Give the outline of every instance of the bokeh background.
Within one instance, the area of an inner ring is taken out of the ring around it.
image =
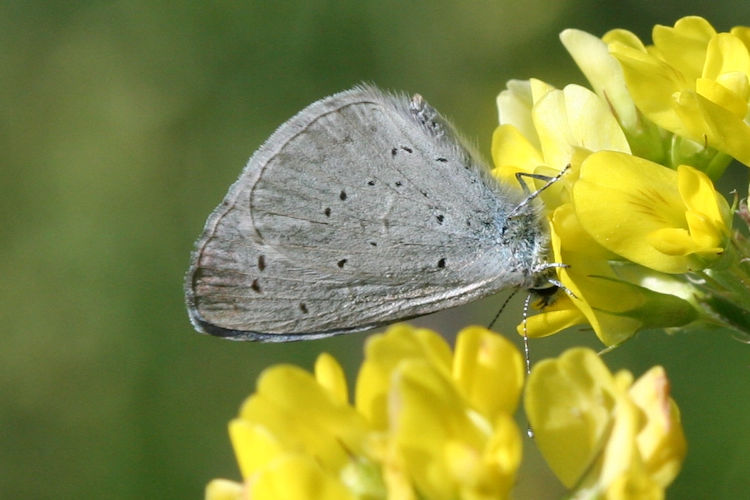
[[[275,128],[308,103],[362,81],[422,94],[489,153],[489,139],[497,120],[494,99],[509,78],[538,77],[556,85],[584,81],[558,41],[559,31],[572,26],[600,35],[610,28],[624,27],[649,40],[653,23],[670,24],[685,14],[704,14],[719,30],[750,22],[749,2],[548,0],[452,2],[342,1],[171,2],[137,1],[0,2],[0,319],[0,498],[202,498],[205,483],[213,477],[239,477],[225,428],[263,368],[282,361],[309,366],[319,351],[329,351],[345,363],[352,381],[366,334],[303,343],[272,345],[229,342],[195,334],[184,312],[182,283],[192,245],[205,220],[252,153]],[[612,369],[627,368],[639,375],[655,363],[666,366],[682,413],[690,447],[683,471],[668,493],[670,499],[746,499],[750,488],[750,347],[733,340],[727,332],[668,334],[646,331],[605,358]],[[516,498],[559,498],[562,490],[530,446]],[[421,320],[449,335],[467,323],[487,324],[502,300],[497,297]],[[566,345],[598,345],[590,331],[575,331],[531,343],[534,359],[558,354]],[[517,302],[503,314],[498,328],[517,340],[511,328],[521,318]],[[746,189],[745,167],[734,166],[735,178],[724,188]]]

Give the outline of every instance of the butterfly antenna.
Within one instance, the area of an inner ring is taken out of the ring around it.
[[[523,190],[528,196],[512,210],[508,217],[512,217],[522,210],[529,203],[538,196],[545,190],[555,183],[570,169],[570,165],[567,165],[556,175],[552,177],[542,175],[523,172],[518,172],[515,174],[516,178]],[[542,187],[532,192],[529,187],[523,179],[525,177],[544,181],[545,183]]]
[[[524,345],[524,352],[525,358],[526,370],[527,376],[531,371],[531,365],[528,338],[527,323],[528,311],[532,295],[533,294],[529,293],[524,301],[522,320],[523,339]]]
[[[519,289],[515,288],[503,303],[492,320],[489,324],[487,328],[491,330],[498,319],[500,315],[505,308],[509,302],[515,295]]]
[[[528,338],[527,323],[528,311],[532,294],[530,293],[525,297],[524,303],[522,321],[525,360],[527,376],[530,375],[531,369],[531,365]],[[527,427],[526,431],[527,435],[530,439],[534,439],[535,435],[530,423],[527,423]]]

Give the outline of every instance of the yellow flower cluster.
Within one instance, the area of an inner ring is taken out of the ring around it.
[[[655,26],[652,35],[654,45],[646,47],[631,31],[613,30],[602,38],[608,45],[611,53],[621,64],[630,94],[638,109],[659,126],[673,133],[725,153],[750,166],[750,126],[748,119],[750,96],[750,28],[738,26],[727,33],[719,33],[703,18],[692,16],[680,19],[673,27]]]
[[[493,134],[492,151],[496,177],[513,184],[518,171],[550,177],[569,167],[563,178],[542,195],[549,219],[553,259],[568,266],[558,270],[559,280],[570,292],[527,322],[529,336],[545,336],[576,324],[589,323],[606,346],[619,344],[641,329],[683,326],[695,320],[717,321],[690,275],[708,275],[725,266],[731,243],[731,210],[727,202],[715,189],[709,176],[721,173],[733,156],[750,165],[750,136],[746,137],[747,102],[750,97],[747,68],[746,28],[734,28],[730,34],[716,34],[704,19],[691,17],[680,20],[673,28],[657,27],[654,31],[655,47],[645,47],[626,31],[612,31],[602,39],[574,29],[561,33],[561,40],[591,82],[594,91],[572,84],[560,90],[538,80],[511,81],[498,98],[500,125]]]
[[[230,423],[230,434],[245,483],[216,480],[207,485],[207,498],[211,500],[248,498],[257,499],[419,499],[506,499],[521,460],[521,436],[512,416],[518,404],[524,377],[522,357],[509,341],[480,327],[465,328],[458,336],[454,354],[438,333],[397,324],[384,334],[369,338],[356,386],[355,405],[349,405],[345,378],[339,365],[330,355],[319,356],[313,375],[295,366],[279,365],[267,369],[259,379],[256,392],[243,405],[239,417]]]
[[[317,358],[314,375],[292,365],[274,365],[260,376],[255,393],[243,404],[238,417],[229,424],[230,434],[244,482],[217,479],[207,484],[207,500],[263,499],[472,499],[508,499],[521,461],[521,435],[513,418],[524,383],[523,361],[517,349],[503,337],[480,327],[468,327],[458,334],[454,353],[438,333],[397,324],[384,334],[370,337],[357,381],[354,406],[348,403],[346,382],[339,364],[326,353]],[[560,480],[573,491],[602,493],[600,498],[653,498],[645,493],[661,492],[675,477],[683,459],[685,447],[677,409],[668,394],[668,383],[662,370],[656,367],[633,385],[630,374],[623,372],[613,376],[591,350],[574,349],[555,360],[542,361],[534,368],[525,391],[525,407],[541,451]],[[639,491],[637,496],[623,496],[623,491]]]

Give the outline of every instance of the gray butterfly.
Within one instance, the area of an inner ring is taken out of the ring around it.
[[[222,202],[210,215],[192,256],[185,286],[188,312],[193,325],[202,332],[239,340],[284,341],[316,338],[362,330],[460,305],[509,287],[538,288],[557,283],[548,275],[554,264],[547,264],[548,238],[538,205],[530,195],[498,182],[447,121],[418,95],[412,98],[384,93],[371,86],[358,86],[314,103],[283,124],[255,153]]]

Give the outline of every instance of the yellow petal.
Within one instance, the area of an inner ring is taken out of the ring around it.
[[[243,478],[247,479],[284,452],[277,438],[266,428],[262,425],[242,419],[233,419],[229,425],[229,432],[239,467]]]
[[[570,297],[565,293],[561,293],[555,299],[553,303],[545,307],[541,313],[530,316],[526,320],[525,331],[529,338],[539,338],[548,336],[573,326],[587,323],[586,317],[574,303]],[[520,335],[524,335],[524,326],[523,322],[516,326],[517,331]]]
[[[745,123],[750,97],[750,52],[748,48],[749,32],[738,29],[730,33],[717,34],[708,22],[699,17],[691,16],[679,20],[674,27],[656,26],[653,33],[654,46],[645,48],[631,33],[621,31],[605,35],[611,54],[620,61],[631,96],[641,112],[659,126],[679,136],[733,157],[750,166],[750,126]]]
[[[621,29],[614,29],[609,31],[602,37],[602,41],[608,45],[617,43],[640,52],[647,53],[647,49],[639,38],[633,33],[627,30]]]
[[[706,174],[686,165],[681,165],[677,168],[678,178],[678,187],[682,200],[690,213],[701,216],[712,229],[713,237],[718,241],[721,235],[729,232],[731,216],[731,212],[727,201],[716,192],[711,181]],[[697,230],[691,227],[691,234],[696,234]]]
[[[642,466],[636,439],[640,421],[639,420],[640,415],[636,406],[623,394],[618,391],[611,416],[611,428],[599,460],[601,470],[592,474],[594,480],[605,487],[629,472],[639,473]],[[624,387],[619,387],[620,391],[624,391]]]
[[[493,132],[491,149],[494,166],[493,174],[508,185],[520,187],[515,176],[517,172],[533,173],[537,167],[543,163],[542,157],[533,144],[526,139],[517,128],[511,125],[501,125]]]
[[[610,372],[594,352],[583,348],[575,348],[567,351],[556,359],[543,360],[535,365],[527,383],[524,402],[525,410],[539,448],[547,463],[564,485],[571,487],[578,481],[599,453],[609,430],[611,415],[617,400],[616,389]]]
[[[695,99],[699,114],[705,121],[705,138],[709,145],[728,154],[746,165],[750,165],[750,126],[730,111],[710,101],[699,95],[687,96],[687,98]],[[691,109],[694,107],[681,100],[678,105]]]
[[[677,175],[675,171],[640,158],[613,152],[600,152],[592,155],[585,160],[581,167],[580,177],[574,188],[573,195],[576,213],[584,229],[598,243],[609,250],[631,261],[656,270],[668,273],[681,273],[690,268],[690,260],[684,257],[668,255],[656,249],[648,239],[650,234],[665,228],[686,229],[685,208],[679,193]]]
[[[567,85],[564,90],[548,92],[534,107],[533,116],[546,164],[560,169],[571,163],[576,149],[585,149],[589,151],[597,151],[603,149],[630,152],[626,137],[607,105],[595,94],[586,88],[575,85]]]
[[[458,440],[448,440],[443,447],[443,459],[445,463],[448,477],[460,478],[473,487],[478,481],[478,474],[481,464],[481,456],[472,448],[465,443]]]
[[[316,380],[319,384],[329,390],[335,399],[339,402],[345,404],[348,402],[348,392],[345,374],[342,368],[333,356],[327,353],[321,353],[316,360],[314,371]]]
[[[526,80],[509,80],[506,85],[506,89],[501,92],[497,98],[499,125],[509,125],[515,127],[535,149],[539,149],[539,144],[537,135],[531,117],[531,111],[533,104],[532,94],[530,82]]]
[[[558,269],[560,281],[579,298],[573,300],[573,305],[580,310],[601,340],[607,345],[618,344],[633,335],[642,325],[640,321],[629,317],[610,314],[636,309],[643,299],[630,288],[614,281],[617,277],[611,269],[609,261],[617,257],[598,244],[582,227],[572,204],[566,204],[557,208],[553,214],[550,232],[555,261],[564,263],[570,267]]]
[[[365,360],[362,364],[357,379],[355,393],[355,401],[356,409],[367,418],[371,425],[377,429],[385,429],[387,425],[387,394],[390,386],[392,373],[398,364],[407,359],[423,359],[444,373],[449,375],[451,368],[452,353],[448,344],[435,332],[425,329],[418,329],[405,324],[398,324],[390,327],[384,334],[369,336],[365,349]]]
[[[437,500],[459,498],[503,498],[513,481],[515,470],[513,466],[520,452],[520,440],[508,436],[518,431],[508,415],[492,422],[473,409],[451,381],[423,360],[409,360],[399,365],[394,377],[389,409],[393,441],[404,469],[412,479],[415,488],[423,497]],[[501,451],[502,445],[510,448]]]
[[[311,500],[354,500],[354,496],[338,481],[321,468],[312,457],[307,457],[288,455],[276,461],[256,477],[252,483],[249,497],[253,500],[276,500],[280,499]]]
[[[634,101],[640,110],[650,119],[663,128],[672,131],[678,131],[682,125],[680,120],[673,110],[672,97],[675,93],[693,89],[693,83],[673,67],[652,55],[626,45],[619,41],[615,41],[609,44],[610,53],[621,63],[629,90]]]
[[[261,425],[277,439],[283,449],[303,451],[318,458],[321,463],[332,470],[337,470],[348,461],[351,454],[360,452],[364,436],[368,429],[367,423],[353,408],[337,399],[329,390],[319,385],[311,374],[295,366],[287,365],[277,365],[264,371],[258,381],[256,393],[246,401],[241,409],[239,418]]]
[[[482,441],[482,435],[469,418],[462,404],[460,396],[441,374],[423,360],[409,360],[401,364],[394,378],[394,386],[389,404],[389,410],[392,434],[406,469],[412,478],[416,490],[421,492],[427,498],[444,499],[455,498],[459,483],[451,474],[444,447],[451,441],[460,439],[464,446],[470,446],[476,449]]]
[[[607,500],[664,500],[664,490],[652,479],[641,470],[637,470],[629,470],[624,473],[612,481],[607,489],[603,498]]]
[[[714,103],[741,120],[747,115],[747,100],[746,96],[742,96],[718,82],[714,80],[699,78],[696,82],[696,90],[697,94]],[[735,82],[734,85],[741,93],[747,93],[747,80],[746,76],[742,82]],[[701,122],[702,128],[705,128]]]
[[[699,94],[692,91],[674,93],[673,108],[681,124],[674,132],[695,141],[700,146],[700,150],[705,150],[706,146],[728,154],[746,165],[750,165],[750,126],[734,113]]]
[[[691,211],[686,212],[686,218],[694,248],[693,253],[704,256],[712,254],[721,254],[723,251],[722,242],[722,233],[718,231],[716,226],[702,213]]]
[[[747,102],[750,97],[750,84],[748,81],[748,73],[736,71],[734,72],[728,72],[721,75],[716,79],[716,82],[731,92],[739,100]]]
[[[457,337],[453,365],[453,377],[459,389],[471,405],[491,421],[495,420],[500,413],[513,413],[517,406],[524,379],[524,365],[520,354],[513,344],[502,336],[481,327],[468,327],[460,331]]]
[[[473,444],[481,442],[483,438],[482,431],[472,424],[461,396],[447,378],[432,367],[423,360],[408,360],[401,364],[394,376],[394,386],[389,403],[390,420],[399,442],[408,447],[416,449],[429,449],[441,447],[446,438],[456,435]]]
[[[679,257],[685,257],[698,251],[699,248],[687,229],[679,228],[662,228],[653,231],[645,236],[646,242],[657,251],[668,257],[674,257],[676,261]]]
[[[595,92],[614,108],[615,114],[625,129],[632,129],[638,126],[638,113],[626,85],[622,68],[615,58],[611,56],[606,44],[601,39],[583,31],[574,29],[566,29],[560,35],[560,39],[565,47],[591,84]]]
[[[521,464],[523,445],[518,427],[510,414],[499,414],[494,426],[494,432],[485,446],[482,459],[485,467],[494,472],[493,482],[500,487],[502,491],[507,492],[513,484],[513,480]],[[502,486],[503,481],[507,484]]]
[[[706,52],[701,76],[706,79],[717,80],[723,75],[729,73],[738,73],[746,75],[750,72],[750,55],[747,48],[740,38],[728,33],[722,33],[713,37],[708,44]]]
[[[540,101],[549,93],[553,91],[558,91],[555,87],[543,81],[538,79],[533,78],[529,80],[529,82],[532,100],[532,104],[535,106]]]
[[[566,486],[576,488],[571,494],[571,498],[642,499],[663,497],[663,490],[675,477],[684,456],[684,439],[676,407],[668,395],[668,383],[663,371],[658,367],[650,371],[634,384],[632,374],[622,370],[613,376],[595,353],[589,349],[575,348],[567,351],[557,358],[540,362],[533,369],[526,388],[525,407],[540,450],[554,472]]]
[[[686,453],[686,441],[680,421],[680,415],[679,410],[674,402],[669,396],[669,381],[662,367],[654,367],[638,379],[629,391],[633,400],[641,409],[646,417],[645,425],[640,431],[638,437],[638,446],[649,474],[663,487],[671,483],[678,474]]]
[[[696,16],[688,16],[682,18],[675,23],[674,27],[663,26],[659,25],[655,26],[652,33],[652,39],[662,58],[677,69],[689,80],[694,80],[700,76],[702,72],[708,43],[716,33],[712,26],[703,18]]]
[[[244,491],[244,485],[233,481],[222,479],[215,479],[208,483],[205,492],[205,500],[242,500],[245,498]]]
[[[710,143],[716,134],[707,129],[711,125],[707,123],[700,102],[701,96],[693,90],[686,90],[673,93],[671,101],[671,106],[676,122],[673,127],[668,129],[678,135],[695,141],[696,145],[704,148]],[[721,108],[724,113],[728,113],[725,109]]]
[[[734,26],[730,31],[731,34],[741,40],[744,45],[750,50],[750,27],[742,26]]]

